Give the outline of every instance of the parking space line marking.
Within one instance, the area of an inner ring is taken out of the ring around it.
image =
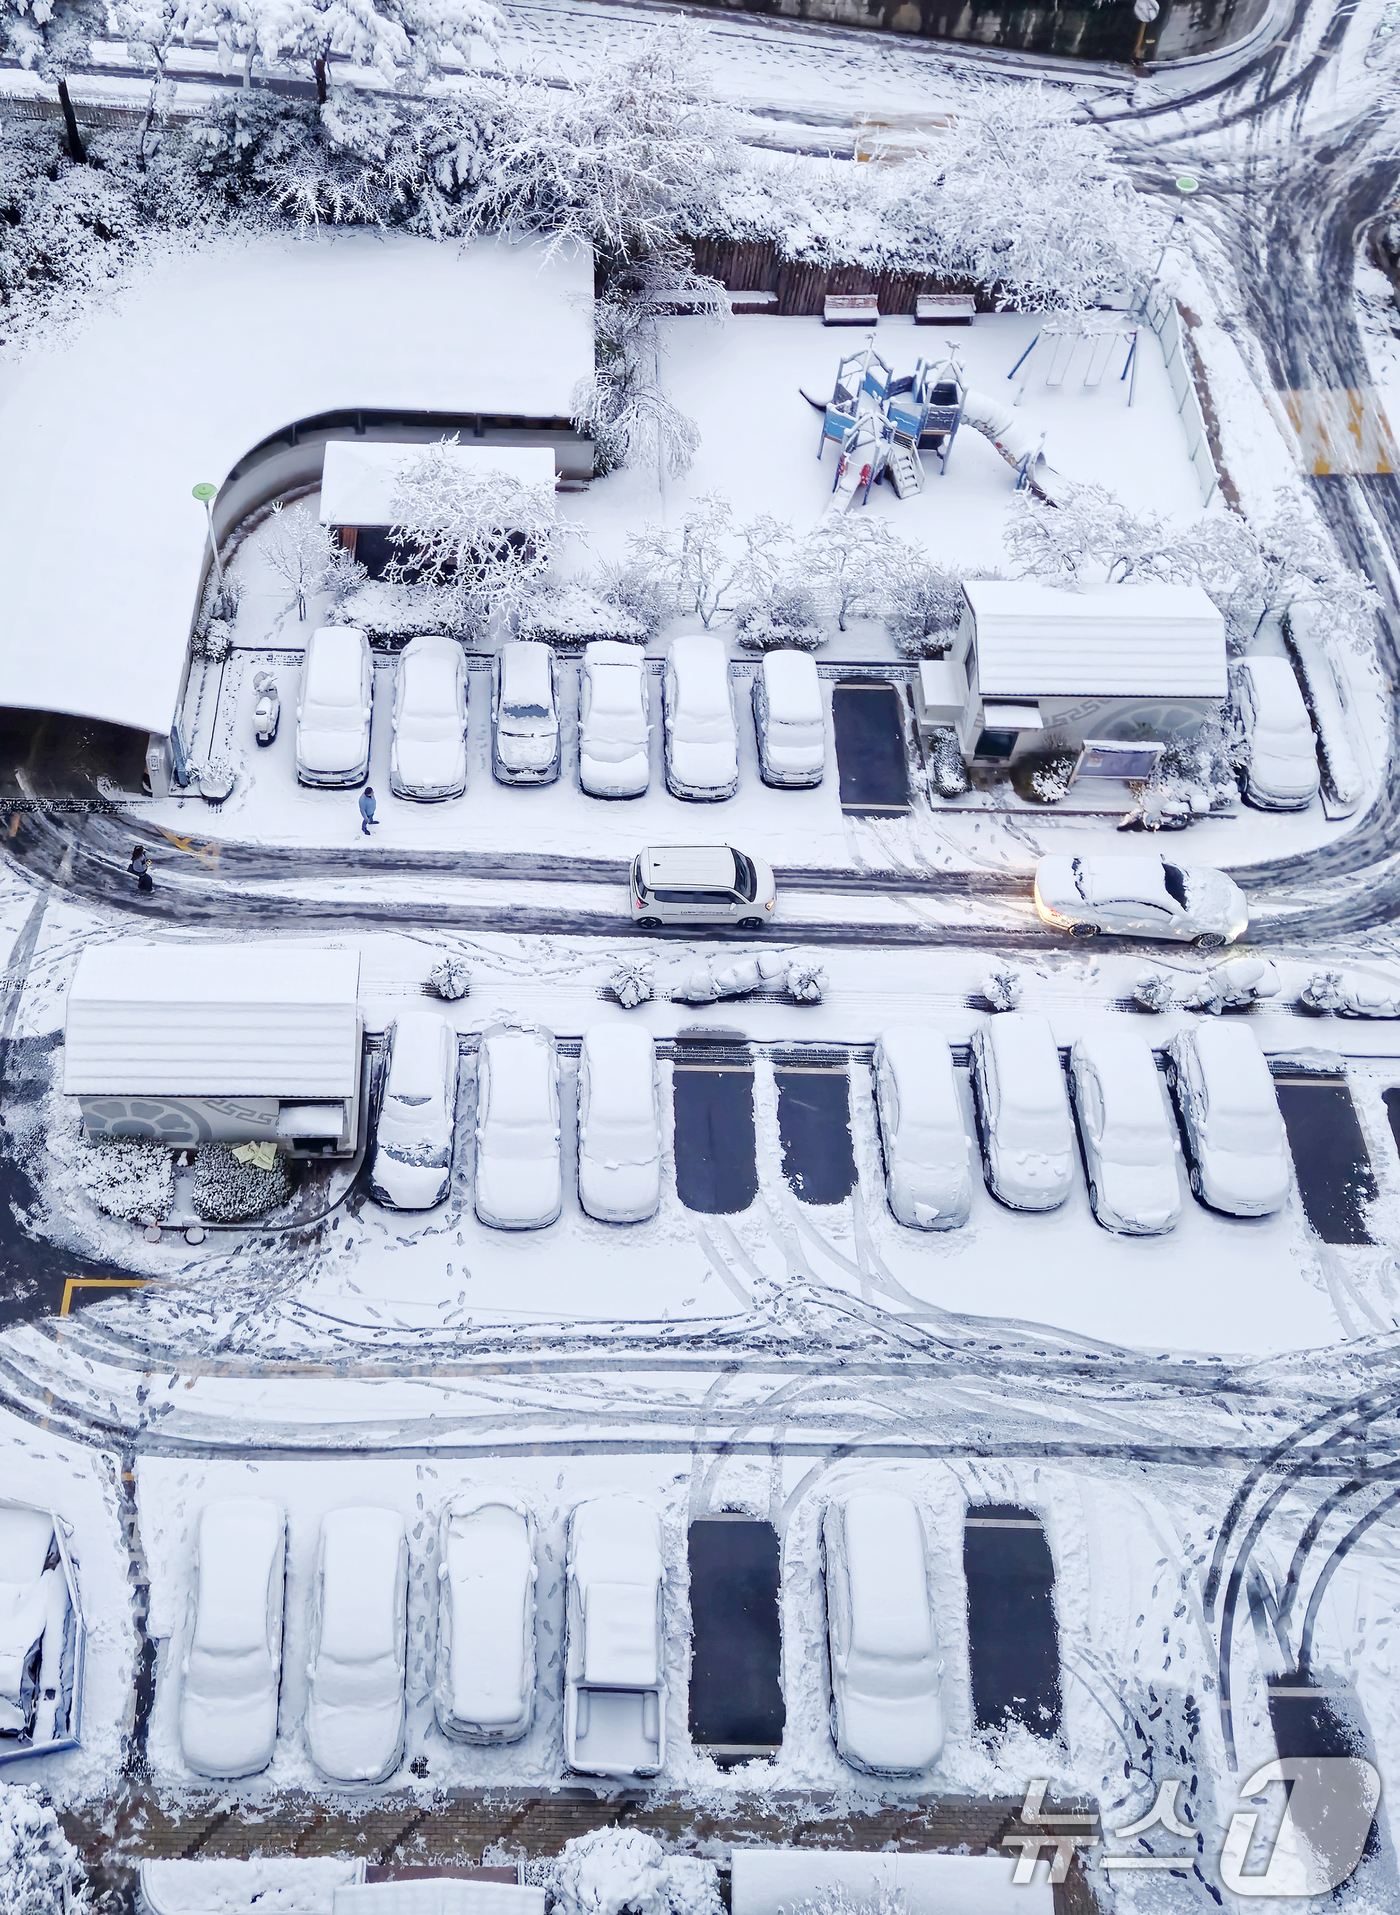
[[[65,1282],[59,1317],[68,1316],[71,1312],[73,1294],[76,1289],[121,1289],[146,1286],[148,1279],[102,1279],[68,1278]]]

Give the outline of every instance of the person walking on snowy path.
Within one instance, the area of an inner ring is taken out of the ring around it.
[[[128,870],[136,878],[138,891],[142,893],[152,893],[154,888],[150,862],[143,846],[139,844],[134,846]]]
[[[372,787],[366,786],[359,797],[359,808],[362,819],[362,830],[364,835],[370,835],[370,826],[377,823],[376,815],[376,803]]]

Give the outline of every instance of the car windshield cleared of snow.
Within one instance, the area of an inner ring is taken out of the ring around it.
[[[736,888],[740,897],[747,902],[753,900],[757,894],[758,882],[756,870],[752,862],[741,852],[733,852],[736,874]]]
[[[503,717],[521,726],[531,726],[549,719],[551,715],[548,709],[542,704],[534,702],[503,703]]]
[[[1172,899],[1184,910],[1188,908],[1187,884],[1185,875],[1181,868],[1169,863],[1164,863],[1162,867],[1164,887]]]

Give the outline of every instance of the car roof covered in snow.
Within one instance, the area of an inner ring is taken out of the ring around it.
[[[852,1650],[869,1655],[887,1658],[915,1658],[928,1654],[934,1646],[928,1600],[924,1537],[919,1513],[910,1499],[894,1492],[871,1492],[847,1498],[843,1512],[847,1567],[851,1600]]]
[[[319,705],[348,707],[360,704],[364,695],[362,679],[368,642],[363,632],[351,626],[328,626],[313,630],[307,649],[305,670],[307,691]]]
[[[594,371],[592,250],[502,237],[448,245],[402,232],[340,230],[242,236],[235,243],[172,251],[115,293],[77,331],[62,328],[8,369],[0,407],[0,442],[12,450],[0,469],[0,706],[73,713],[167,736],[174,722],[209,541],[204,508],[189,495],[195,479],[218,485],[213,518],[221,540],[268,494],[267,466],[239,467],[297,421],[366,409],[392,414],[477,414],[545,422],[568,418],[574,386]],[[81,496],[101,502],[84,520],[81,563],[69,562]]]
[[[1152,1051],[1145,1038],[1132,1030],[1107,1028],[1088,1031],[1076,1039],[1073,1049],[1089,1064],[1101,1084],[1113,1116],[1127,1123],[1166,1130],[1166,1118],[1158,1082],[1158,1073]]]
[[[293,949],[279,943],[161,945],[122,939],[84,950],[67,994],[63,1086],[66,1095],[171,1096],[259,1095],[316,1099],[351,1096],[358,1088],[361,1056],[358,952]]]
[[[1015,1085],[1015,1103],[1021,1107],[1063,1112],[1065,1105],[1065,1087],[1053,1031],[1047,1018],[1035,1013],[1009,1012],[992,1016],[982,1028],[983,1041],[992,1049],[996,1070],[1005,1085]]]
[[[1224,618],[1201,586],[1159,583],[1086,585],[1071,589],[1022,580],[967,580],[962,587],[976,625],[977,688],[983,697],[1036,698],[1047,696],[1146,696],[1220,700],[1227,694]]]
[[[942,1117],[957,1110],[951,1051],[945,1034],[925,1025],[900,1024],[887,1027],[880,1034],[880,1052],[893,1076],[900,1106],[901,1124]]]
[[[1253,688],[1254,702],[1260,720],[1266,728],[1276,730],[1309,729],[1306,705],[1293,668],[1288,659],[1267,655],[1243,659],[1234,669],[1248,677]]]
[[[642,854],[643,882],[650,888],[662,887],[733,888],[736,872],[733,850],[725,844],[704,846],[673,846],[647,847]]]
[[[425,451],[424,444],[365,440],[328,440],[325,450],[320,499],[320,520],[327,525],[361,527],[400,525],[417,530],[413,522],[401,520],[394,512],[394,497],[402,476]],[[468,444],[448,446],[445,457],[468,478],[494,479],[497,475],[523,486],[555,490],[555,458],[550,446],[503,446]]]
[[[668,657],[676,674],[683,704],[693,717],[728,715],[730,708],[728,657],[724,644],[718,638],[706,635],[690,635],[676,638],[669,647]]]
[[[199,1584],[194,1647],[218,1653],[240,1655],[266,1648],[268,1576],[285,1549],[285,1514],[279,1505],[263,1498],[226,1498],[206,1505],[200,1515],[198,1534]]]
[[[1143,900],[1156,903],[1173,912],[1179,908],[1166,889],[1163,860],[1151,857],[1091,857],[1079,860],[1081,890],[1087,902],[1100,903]]]
[[[523,704],[537,704],[548,709],[553,704],[552,649],[542,642],[517,640],[502,644],[499,655],[502,693],[511,700]]]
[[[527,1514],[515,1500],[464,1498],[454,1500],[443,1518],[444,1560],[452,1617],[451,1673],[453,1712],[465,1721],[486,1725],[514,1722],[526,1704],[522,1691],[525,1612],[533,1569],[531,1537]]]
[[[604,1495],[577,1504],[570,1520],[570,1565],[581,1581],[630,1582],[652,1587],[662,1574],[660,1517],[653,1507],[633,1497]]]
[[[586,667],[622,667],[636,671],[645,669],[645,652],[643,646],[616,640],[599,639],[591,641],[584,648],[583,657]]]
[[[547,1087],[557,1067],[554,1048],[543,1032],[531,1027],[501,1026],[484,1031],[481,1042],[489,1057],[489,1110],[486,1114],[492,1124],[533,1124],[541,1122],[549,1107]]]
[[[627,1121],[651,1117],[654,1107],[655,1046],[651,1033],[639,1025],[593,1025],[584,1032],[582,1043],[589,1071],[590,1119]]]
[[[1251,1113],[1262,1104],[1277,1107],[1277,1097],[1268,1063],[1254,1033],[1243,1022],[1211,1018],[1197,1024],[1191,1034],[1205,1077],[1211,1111]]]
[[[393,1654],[394,1600],[399,1564],[398,1552],[406,1531],[400,1513],[380,1507],[350,1507],[327,1512],[322,1521],[321,1653],[339,1663],[369,1663]]]
[[[399,670],[404,680],[404,710],[411,713],[455,713],[458,680],[466,668],[463,653],[456,641],[445,637],[429,635],[413,639],[400,655]]]
[[[401,1013],[395,1023],[386,1094],[397,1097],[433,1097],[440,1093],[442,1086],[442,1056],[444,1035],[453,1029],[442,1014],[430,1011]]]
[[[648,1585],[626,1582],[593,1581],[588,1584],[584,1601],[585,1641],[584,1682],[615,1687],[650,1687],[659,1680],[655,1583]]]
[[[41,1575],[53,1540],[53,1519],[49,1512],[22,1505],[0,1502],[0,1581],[14,1585],[32,1582]]]
[[[823,704],[816,663],[809,653],[784,649],[765,653],[761,664],[770,714],[776,720],[783,723],[806,724],[822,722]]]

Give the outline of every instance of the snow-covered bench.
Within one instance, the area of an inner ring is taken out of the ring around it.
[[[845,295],[827,295],[824,301],[823,325],[874,325],[879,319],[878,298],[873,294],[849,294]]]
[[[976,314],[976,301],[971,295],[957,294],[921,294],[916,296],[915,324],[956,323],[972,323]]]

